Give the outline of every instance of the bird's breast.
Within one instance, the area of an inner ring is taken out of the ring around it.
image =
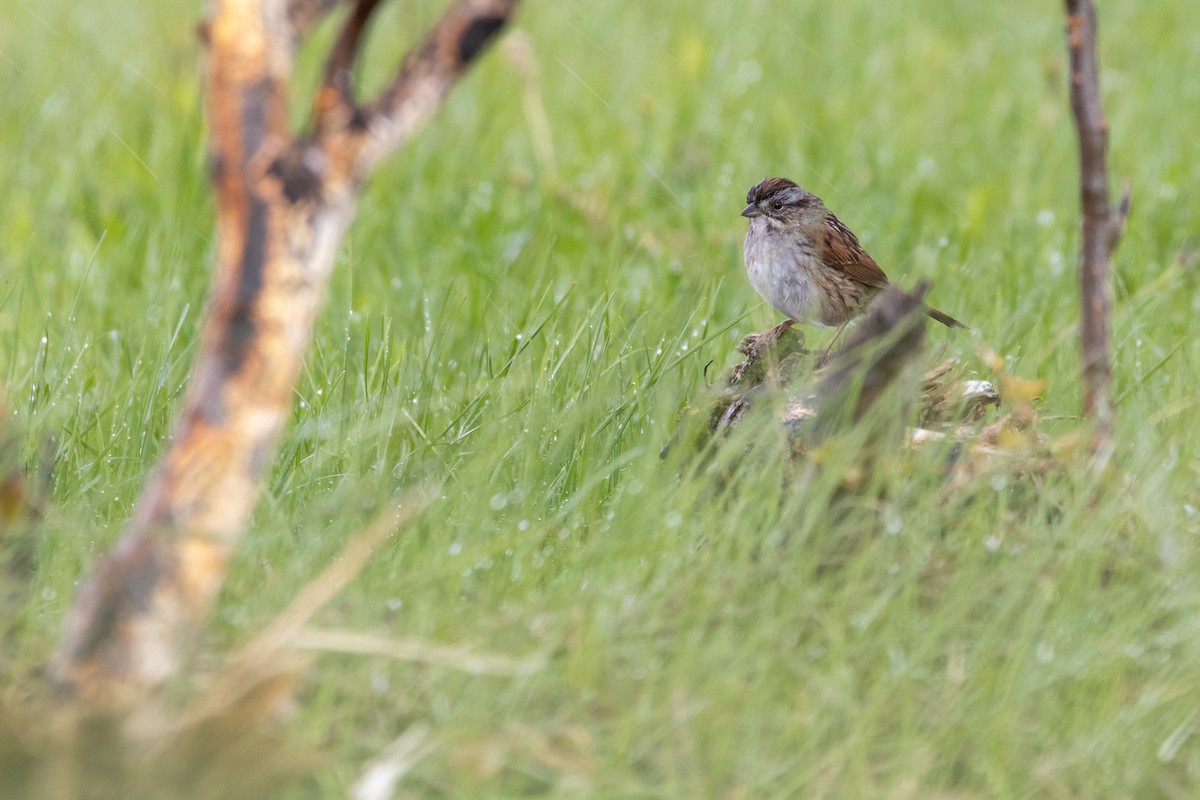
[[[821,295],[815,277],[816,259],[813,248],[806,238],[798,242],[782,234],[777,234],[764,227],[756,232],[752,226],[744,242],[744,260],[751,286],[771,305],[795,321],[821,326]]]

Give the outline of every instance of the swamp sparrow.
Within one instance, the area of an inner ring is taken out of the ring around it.
[[[888,285],[887,275],[862,248],[854,234],[815,196],[788,179],[776,177],[764,180],[751,188],[747,195],[747,205],[740,214],[750,220],[744,243],[745,266],[752,286],[768,302],[792,320],[822,326],[837,326],[830,348],[846,324],[864,311],[872,299]],[[966,328],[962,323],[936,309],[926,306],[925,313],[948,327]]]

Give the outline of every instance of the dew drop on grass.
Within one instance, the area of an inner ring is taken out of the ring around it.
[[[489,505],[492,509],[498,511],[504,509],[508,503],[507,495],[503,493],[497,493],[491,497]]]
[[[666,526],[670,529],[678,528],[682,523],[682,516],[678,511],[673,511],[668,514],[665,521]]]
[[[1052,275],[1057,276],[1063,272],[1065,261],[1062,253],[1054,250],[1049,257],[1050,271]]]
[[[49,119],[58,116],[67,104],[65,93],[61,91],[56,91],[47,98],[42,104],[41,111],[43,118]]]
[[[760,65],[755,60],[747,60],[740,63],[737,68],[735,76],[736,81],[744,85],[749,85],[758,82],[761,78],[763,73]]]
[[[453,542],[448,549],[448,554],[454,556],[460,554],[462,551],[463,547],[461,542]]]

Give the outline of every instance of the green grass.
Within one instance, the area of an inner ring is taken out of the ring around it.
[[[532,42],[553,140],[554,168],[536,155],[518,81],[502,53],[493,50],[426,130],[373,177],[343,248],[277,461],[206,637],[215,653],[245,642],[399,490],[438,485],[431,507],[320,616],[318,624],[551,659],[534,675],[498,678],[361,656],[323,655],[303,688],[297,734],[327,750],[328,762],[295,796],[341,797],[364,764],[415,721],[429,723],[435,748],[401,784],[406,797],[1187,797],[1200,775],[1200,638],[1196,637],[1200,463],[1194,326],[1200,144],[1190,115],[1200,102],[1200,39],[1190,1],[1101,3],[1101,37],[1114,178],[1133,181],[1134,213],[1116,259],[1115,359],[1120,440],[1114,473],[1097,478],[1079,465],[1041,477],[1002,471],[953,488],[945,480],[945,452],[895,453],[852,498],[838,497],[834,473],[789,467],[773,423],[760,424],[753,459],[729,447],[703,468],[659,455],[685,404],[705,402],[705,366],[728,367],[740,336],[778,321],[742,277],[740,208],[746,188],[766,175],[788,175],[824,197],[897,282],[932,279],[931,302],[972,326],[971,335],[930,329],[931,340],[987,378],[976,343],[992,345],[1016,376],[1047,379],[1046,416],[1078,411],[1076,159],[1065,86],[1061,7],[1051,3],[670,3],[527,3],[518,24]],[[148,470],[164,446],[191,365],[212,262],[213,213],[204,178],[202,54],[192,32],[199,5],[177,2],[113,9],[52,1],[8,7],[0,34],[0,373],[26,464],[53,455],[52,511],[36,531],[35,569],[4,610],[6,685],[48,660],[80,576],[117,538]],[[367,77],[375,84],[439,4],[428,1],[388,11],[373,43]],[[1045,426],[1054,435],[1075,427],[1069,418]]]

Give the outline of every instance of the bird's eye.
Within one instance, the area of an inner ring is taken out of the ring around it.
[[[782,210],[784,203],[780,200],[776,200],[771,203],[771,208],[776,211]]]

